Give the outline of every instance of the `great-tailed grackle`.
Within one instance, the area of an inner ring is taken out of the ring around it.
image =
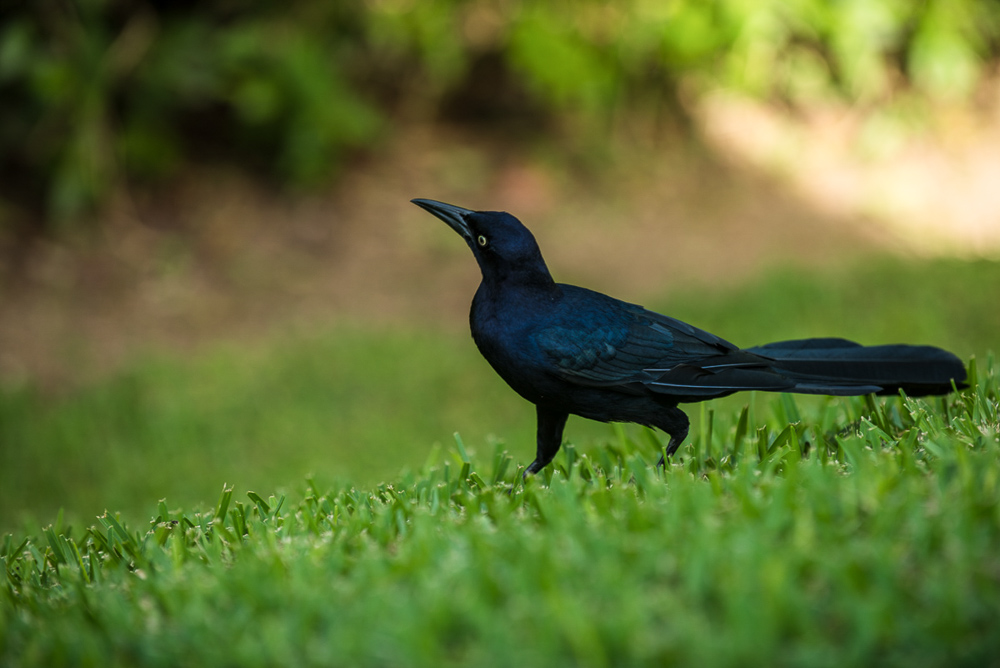
[[[716,336],[674,319],[587,289],[554,282],[531,232],[516,218],[505,212],[474,211],[432,200],[416,199],[411,201],[444,221],[467,241],[482,271],[482,280],[471,305],[471,333],[482,355],[514,390],[537,407],[537,455],[525,473],[536,473],[549,463],[560,448],[563,430],[569,413],[604,422],[631,422],[661,429],[670,436],[665,456],[673,455],[688,433],[689,421],[677,404],[702,401],[746,390],[834,395],[895,394],[901,389],[911,396],[946,394],[965,380],[965,367],[955,355],[936,347],[905,345],[864,346],[839,338],[793,340],[742,349]]]

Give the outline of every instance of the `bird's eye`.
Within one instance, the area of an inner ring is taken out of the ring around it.
[[[483,235],[479,235],[477,239],[477,240],[479,246],[484,248],[488,245],[488,241],[487,237]]]

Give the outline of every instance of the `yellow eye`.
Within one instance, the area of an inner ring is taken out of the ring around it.
[[[479,235],[477,239],[478,245],[485,248],[488,244],[488,239],[483,235]]]

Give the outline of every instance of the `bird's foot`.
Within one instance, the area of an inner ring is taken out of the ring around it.
[[[667,460],[671,458],[679,448],[681,441],[675,438],[672,438],[658,460],[656,467],[659,468],[665,468]]]
[[[537,459],[528,466],[524,472],[523,477],[525,479],[527,479],[529,475],[534,475],[543,469],[548,462],[542,463]]]

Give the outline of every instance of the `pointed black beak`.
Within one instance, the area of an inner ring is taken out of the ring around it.
[[[471,243],[472,234],[468,225],[465,221],[465,217],[475,212],[450,204],[433,200],[425,199],[413,199],[411,202],[424,209],[440,219],[446,223],[463,237],[466,241]]]

